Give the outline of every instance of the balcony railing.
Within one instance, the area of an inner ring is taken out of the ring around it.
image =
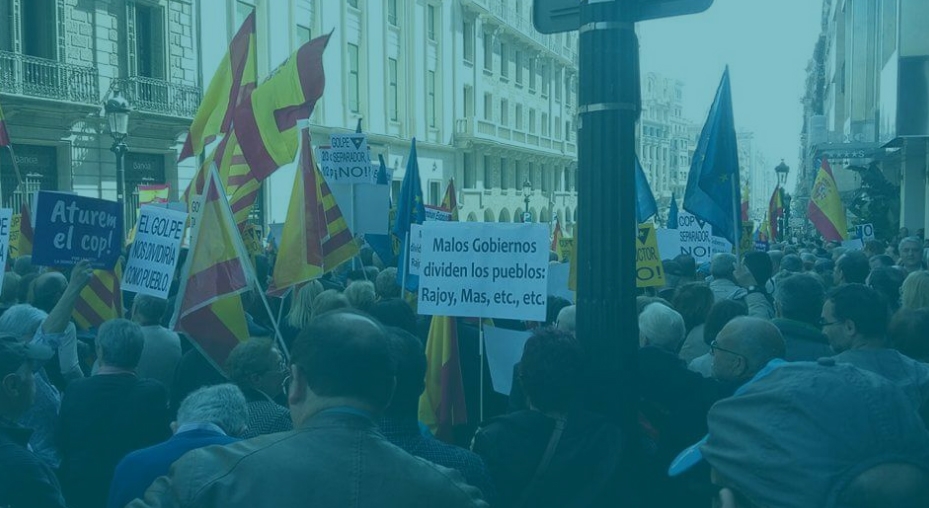
[[[513,130],[508,127],[500,126],[485,120],[470,117],[457,119],[455,123],[456,135],[463,138],[482,139],[516,147],[550,150],[569,157],[576,157],[577,151],[577,143],[567,140],[560,140],[551,138],[545,135],[528,134],[520,130]]]
[[[575,63],[577,62],[577,50],[564,46],[558,39],[550,35],[539,33],[534,27],[531,21],[505,2],[498,0],[468,0],[472,3],[480,6],[502,22],[510,26],[528,38],[555,54]]]
[[[11,94],[22,95],[85,104],[98,104],[100,99],[99,90],[98,73],[96,68],[80,66],[37,57],[4,51],[0,51],[0,91]]]
[[[183,118],[194,118],[201,99],[201,90],[197,87],[172,83],[164,80],[138,76],[113,80],[111,88],[116,89],[123,93],[132,105],[133,110]]]

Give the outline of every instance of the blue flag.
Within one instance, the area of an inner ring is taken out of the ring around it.
[[[636,211],[637,222],[642,223],[658,213],[657,203],[648,183],[646,176],[637,156],[635,162]]]
[[[397,207],[396,221],[394,225],[393,232],[400,242],[401,248],[397,276],[398,283],[403,287],[405,282],[405,289],[412,292],[418,291],[418,275],[407,275],[407,246],[406,237],[410,230],[412,224],[422,224],[425,217],[425,210],[418,164],[415,138],[413,138]]]
[[[678,206],[676,201],[676,197],[673,192],[672,195],[668,217],[667,224],[667,229],[678,229]]]
[[[703,128],[692,162],[682,207],[713,226],[713,234],[727,239],[735,245],[739,245],[741,193],[740,188],[737,144],[732,105],[728,66],[724,73],[706,122]]]
[[[390,233],[386,234],[365,234],[365,242],[370,246],[385,265],[392,265],[397,263],[397,254],[394,250],[393,237]],[[388,173],[387,165],[382,155],[378,155],[380,166],[377,173],[376,185],[388,186],[390,181]],[[393,208],[391,203],[388,208]]]

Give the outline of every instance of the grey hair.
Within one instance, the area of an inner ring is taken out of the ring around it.
[[[902,249],[903,245],[907,243],[912,243],[918,246],[918,247],[922,247],[923,242],[919,240],[919,238],[915,236],[909,236],[901,239],[898,245],[898,251]]]
[[[0,331],[13,335],[20,339],[31,339],[36,333],[43,322],[47,317],[46,312],[27,304],[19,304],[11,307],[0,316]]]
[[[401,296],[401,289],[397,281],[397,268],[389,267],[382,271],[375,280],[375,287],[377,295],[380,299],[396,298]]]
[[[369,281],[357,281],[352,283],[345,289],[343,293],[353,308],[364,312],[368,312],[376,302],[376,298],[375,287],[373,283]]]
[[[167,305],[167,300],[150,295],[142,294],[137,294],[133,301],[133,317],[137,316],[143,318],[145,324],[159,324],[163,318]]]
[[[96,339],[96,345],[103,363],[108,366],[130,369],[137,367],[144,347],[144,336],[141,327],[134,322],[124,319],[115,319],[103,323],[99,328]]]
[[[200,388],[185,397],[179,408],[177,416],[177,425],[181,425],[193,423],[211,423],[217,425],[228,435],[235,437],[241,436],[246,431],[248,415],[247,402],[243,393],[235,384],[225,383]]]
[[[556,327],[560,330],[574,334],[576,330],[576,305],[570,305],[561,309],[556,319]]]
[[[649,344],[661,347],[672,352],[677,353],[685,337],[686,331],[684,320],[680,313],[663,304],[653,303],[647,305],[639,316],[639,326],[640,334],[646,339]]]
[[[723,253],[718,253],[711,259],[710,274],[715,278],[731,278],[735,270],[737,262],[737,258],[733,254]]]

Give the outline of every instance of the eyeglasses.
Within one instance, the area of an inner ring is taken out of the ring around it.
[[[843,323],[840,321],[835,321],[829,322],[822,318],[821,318],[818,323],[821,328]]]
[[[291,375],[288,375],[283,379],[282,384],[282,392],[283,392],[285,396],[289,395],[290,384],[292,377]]]
[[[716,351],[721,351],[732,354],[738,356],[745,357],[741,353],[735,352],[735,351],[719,347],[717,341],[713,340],[710,345],[710,351],[711,355],[715,355]]]

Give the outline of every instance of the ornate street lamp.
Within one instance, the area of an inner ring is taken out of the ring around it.
[[[125,178],[123,160],[128,148],[125,142],[128,132],[128,121],[131,108],[127,99],[122,96],[117,89],[113,96],[105,102],[104,107],[109,127],[110,134],[113,139],[113,143],[110,149],[116,156],[117,200],[121,203],[123,224],[123,237],[125,238],[127,230],[127,213],[126,208],[128,204],[125,193]]]
[[[777,176],[781,201],[784,209],[783,216],[779,219],[781,222],[781,227],[779,228],[780,236],[779,241],[789,240],[790,216],[790,205],[792,197],[786,192],[785,188],[790,168],[782,159],[780,164],[774,168]]]
[[[527,178],[522,185],[522,191],[524,199],[525,206],[524,211],[523,222],[527,223],[531,221],[531,215],[529,211],[530,199],[531,194],[532,190],[532,186],[531,181]]]

